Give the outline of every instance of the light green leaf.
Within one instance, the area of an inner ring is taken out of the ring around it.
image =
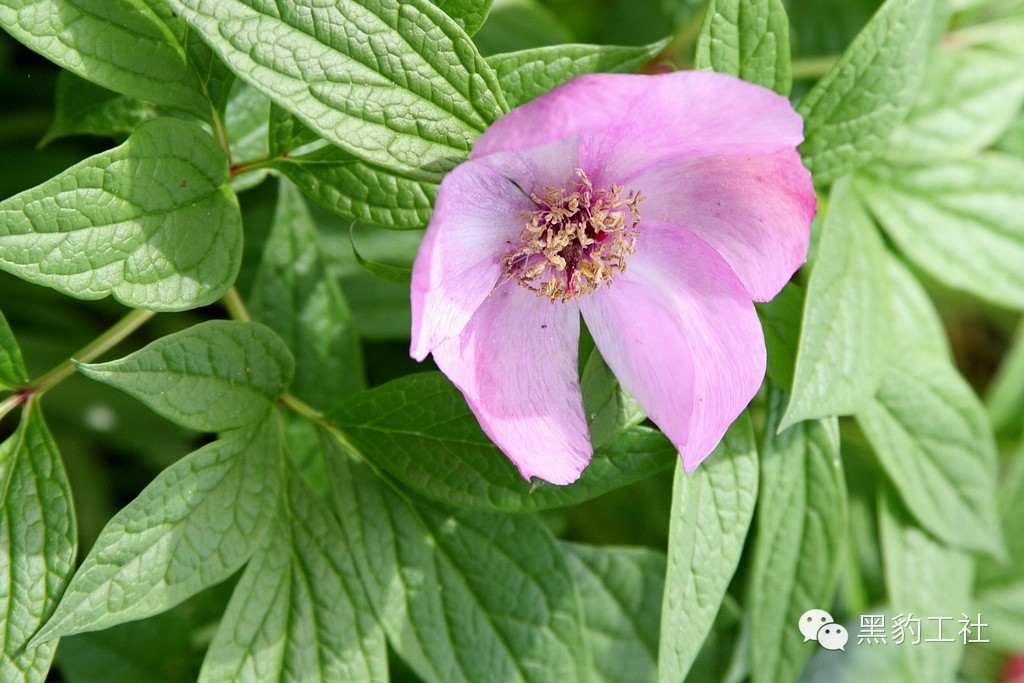
[[[581,373],[580,384],[584,402],[584,412],[588,419],[592,444],[595,449],[600,449],[627,430],[641,424],[646,418],[636,399],[623,390],[618,380],[599,353],[595,348],[589,355]]]
[[[907,267],[892,253],[887,252],[886,257],[892,309],[892,329],[889,339],[893,347],[893,353],[928,353],[947,360],[953,357],[948,336],[941,318],[925,289]]]
[[[578,482],[569,487],[527,482],[482,430],[459,392],[440,373],[418,373],[391,382],[341,403],[331,412],[330,419],[368,459],[417,493],[449,505],[477,510],[524,511],[572,505],[646,477],[677,462],[676,451],[659,432],[645,427],[631,427],[606,440]]]
[[[203,88],[195,72],[189,65],[186,53],[170,30],[142,0],[5,0],[0,6],[0,26],[25,45],[62,67],[93,83],[122,94],[185,110],[203,117],[209,117],[210,105],[202,94]]]
[[[796,679],[813,650],[806,647],[797,625],[802,614],[811,609],[830,609],[842,562],[847,526],[847,492],[840,460],[838,424],[835,418],[800,423],[776,434],[781,412],[787,401],[786,393],[772,384],[769,394],[769,410],[761,468],[761,491],[759,499],[751,584],[747,601],[751,626],[751,667],[754,683],[787,683]]]
[[[474,140],[488,125],[507,110],[495,74],[477,52],[469,37],[446,15],[426,0],[370,0],[363,2],[348,0],[291,10],[251,0],[167,0],[237,74],[295,116],[321,136],[364,161],[427,180],[436,180],[467,156]]]
[[[857,414],[857,421],[867,436],[891,482],[920,525],[941,540],[956,547],[1001,555],[1003,551],[995,504],[996,478],[996,454],[992,427],[979,400],[948,359],[927,353],[914,354],[905,351],[893,356],[876,397]]]
[[[879,525],[884,560],[886,586],[893,617],[900,614],[907,617],[911,614],[920,618],[920,643],[911,644],[915,638],[908,634],[903,644],[908,668],[912,675],[905,680],[950,683],[955,681],[964,649],[963,637],[957,634],[964,625],[961,618],[974,622],[977,612],[971,614],[974,562],[969,554],[946,546],[917,525],[909,516],[893,490],[883,486],[879,503]],[[951,638],[955,642],[926,642],[940,637]],[[981,638],[987,638],[987,631],[980,634]]]
[[[509,105],[515,107],[535,98],[581,74],[601,72],[633,72],[657,56],[669,44],[666,40],[639,47],[577,44],[564,44],[541,47],[490,56],[486,61],[494,68]]]
[[[859,191],[889,236],[909,258],[939,281],[1000,305],[1024,308],[1024,228],[1024,160],[996,153],[987,153],[964,159],[890,165],[875,164],[856,179]]]
[[[387,682],[387,649],[382,629],[377,625],[337,521],[319,498],[292,471],[286,499],[236,587],[205,660],[198,680],[202,683],[260,683],[264,681]]]
[[[788,95],[792,84],[789,38],[789,22],[782,0],[710,0],[698,41],[695,66],[699,69],[731,74],[750,82],[770,88],[783,95]]]
[[[740,558],[758,495],[758,456],[749,416],[744,413],[729,430],[715,452],[692,474],[686,476],[681,463],[677,463],[673,493],[665,591],[662,607],[658,678],[662,683],[674,683],[684,680],[710,631]]]
[[[19,346],[1,310],[0,313],[0,389],[14,389],[28,384],[28,377]]]
[[[0,202],[0,269],[76,298],[97,299],[110,295],[126,305],[165,311],[182,310],[214,302],[231,286],[240,265],[242,244],[241,218],[236,198],[228,186],[228,161],[207,133],[194,124],[163,117],[142,123],[125,144],[83,161],[45,183]]]
[[[1005,431],[1020,431],[1024,426],[1021,419],[1024,414],[1024,319],[1018,323],[1009,349],[1003,357],[996,373],[989,385],[985,397],[985,403],[997,433]]]
[[[395,650],[426,683],[466,683],[512,680],[528,683],[567,683],[592,680],[577,591],[561,550],[544,525],[526,515],[448,513],[413,505],[371,474],[368,468],[349,459],[335,447],[326,457],[334,494],[331,498],[353,553],[355,562]]]
[[[269,419],[252,430],[234,432],[190,454],[161,473],[140,495],[110,520],[72,580],[52,618],[34,638],[33,643],[47,642],[58,636],[101,629],[166,611],[194,594],[231,576],[254,553],[276,512],[280,486],[280,447],[275,420]]]
[[[805,120],[805,140],[800,149],[805,164],[811,171],[817,185],[826,185],[861,166],[880,152],[893,130],[906,116],[922,78],[928,47],[930,23],[924,19],[932,12],[933,0],[887,0],[868,24],[857,36],[839,60],[802,100],[798,108]]]
[[[473,35],[484,23],[490,10],[493,0],[433,0],[435,4],[457,23],[468,35]]]
[[[43,146],[59,138],[75,135],[92,135],[109,137],[120,141],[129,135],[141,122],[161,115],[162,110],[149,102],[110,91],[81,78],[68,71],[61,71],[57,80],[54,119],[39,145]]]
[[[790,402],[780,426],[783,430],[801,420],[852,414],[874,395],[884,371],[890,344],[890,292],[885,249],[876,227],[845,179],[835,185],[808,287]]]
[[[978,562],[978,577],[977,594],[978,608],[992,627],[986,635],[990,636],[994,646],[1008,652],[1018,652],[1024,649],[1024,447],[1021,447],[1003,472],[998,498],[1000,518],[1005,535],[1009,552],[1009,562]]]
[[[18,428],[0,447],[0,595],[0,680],[27,683],[44,683],[58,643],[28,644],[32,635],[52,612],[74,569],[77,549],[77,530],[70,489],[61,459],[36,401],[31,401],[23,410]]]
[[[226,321],[208,321],[157,340],[122,359],[98,364],[78,364],[79,371],[90,378],[115,387],[137,398],[156,412],[178,424],[202,431],[220,431],[245,426],[263,418],[286,388],[294,372],[294,361],[281,339],[271,330],[261,324]]]
[[[591,546],[564,542],[561,546],[581,597],[584,616],[584,626],[594,661],[595,683],[645,683],[656,680],[657,674],[658,630],[666,564],[665,554],[645,548]]]
[[[291,385],[293,393],[311,405],[322,409],[365,387],[362,353],[350,311],[340,288],[327,271],[315,226],[304,201],[295,187],[286,181],[281,181],[272,229],[266,243],[249,302],[249,309],[254,318],[266,324],[280,336],[296,359],[295,377]]]

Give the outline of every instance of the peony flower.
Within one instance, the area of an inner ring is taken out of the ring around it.
[[[802,141],[802,121],[783,97],[730,76],[696,71],[657,75],[593,75],[579,77],[501,117],[477,142],[469,159],[446,175],[413,269],[411,355],[419,361],[432,354],[437,365],[462,392],[483,429],[523,475],[562,485],[575,481],[593,456],[579,385],[577,360],[581,315],[606,363],[650,418],[676,447],[689,473],[712,451],[758,390],[766,368],[765,339],[752,302],[771,299],[805,260],[816,195],[795,147]]]

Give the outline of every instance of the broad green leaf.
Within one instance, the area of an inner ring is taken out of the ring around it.
[[[761,463],[761,480],[751,582],[747,601],[751,626],[751,667],[754,683],[787,683],[796,679],[813,650],[806,646],[797,625],[801,616],[810,609],[830,609],[842,562],[847,522],[847,492],[840,460],[838,424],[835,418],[799,423],[777,434],[781,411],[788,401],[784,391],[772,385],[769,395],[769,412]]]
[[[874,164],[856,179],[859,191],[888,235],[909,258],[939,281],[1003,306],[1024,308],[1024,240],[1024,224],[1018,218],[1024,214],[1024,160],[996,153],[988,153],[964,159],[888,165]]]
[[[206,657],[198,680],[202,683],[260,683],[264,681],[387,682],[386,644],[382,629],[377,625],[337,521],[321,500],[292,471],[285,502],[276,512],[275,519],[238,583]]]
[[[433,0],[435,4],[457,23],[468,35],[473,35],[484,23],[490,10],[493,0]]]
[[[5,0],[0,6],[0,26],[25,45],[62,67],[93,83],[122,94],[186,110],[202,117],[209,117],[210,105],[202,94],[202,86],[195,72],[189,65],[186,53],[171,31],[142,0]]]
[[[581,597],[585,629],[594,663],[594,683],[646,683],[657,678],[658,628],[666,564],[665,554],[650,549],[626,547],[602,547],[562,542],[561,546]]]
[[[141,122],[161,115],[162,110],[149,102],[110,91],[83,79],[68,71],[60,71],[57,81],[54,118],[49,128],[39,144],[43,146],[54,140],[71,135],[88,135],[103,136],[121,140],[128,136]]]
[[[1001,51],[982,48],[938,49],[933,51],[918,97],[903,124],[895,130],[886,147],[886,155],[892,157],[931,155],[942,156],[972,154],[992,144],[1020,112],[1024,96],[1024,71],[1021,58]]]
[[[806,289],[796,283],[791,282],[769,302],[755,304],[764,331],[767,354],[767,375],[780,386],[792,387],[802,319],[806,298]]]
[[[466,157],[475,138],[507,109],[494,73],[478,53],[469,38],[449,17],[426,0],[367,0],[342,0],[325,5],[314,3],[289,9],[251,0],[167,0],[237,74],[295,116],[321,136],[364,161],[427,180],[435,180]]]
[[[356,246],[353,231],[354,230],[350,230],[350,239],[353,253],[360,266],[368,273],[374,276],[393,283],[407,286],[411,283],[412,277],[412,269],[410,268],[381,263],[363,257]]]
[[[883,468],[905,504],[920,525],[942,541],[956,547],[1000,556],[1003,547],[995,505],[996,477],[996,454],[992,427],[979,400],[948,359],[933,354],[902,351],[892,357],[877,395],[857,415],[857,421],[869,439]]]
[[[140,495],[110,520],[72,580],[52,618],[35,637],[33,643],[47,642],[58,636],[101,629],[166,611],[194,594],[231,576],[254,553],[276,512],[280,486],[280,447],[275,420],[270,418],[253,429],[234,432],[190,454],[160,474]]]
[[[245,426],[263,418],[286,388],[293,375],[294,361],[281,339],[271,330],[261,324],[226,321],[208,321],[157,340],[122,359],[98,364],[78,364],[79,371],[90,378],[115,387],[137,398],[156,412],[178,424],[201,431],[220,431]]]
[[[589,423],[591,440],[593,447],[599,449],[629,429],[640,425],[646,417],[636,400],[623,390],[618,380],[599,353],[595,348],[589,355],[581,373],[580,384],[584,401],[584,411]]]
[[[728,586],[739,563],[758,495],[758,463],[757,450],[749,417],[744,413],[732,426],[714,453],[692,474],[686,476],[681,463],[677,463],[673,493],[665,591],[662,608],[658,681],[673,683],[684,680],[712,628]]]
[[[569,487],[527,482],[480,428],[459,392],[439,373],[419,373],[390,382],[339,404],[330,414],[330,419],[368,459],[414,491],[429,498],[462,508],[513,512],[569,506],[646,477],[675,463],[676,451],[659,432],[643,427],[633,427],[608,440],[599,450],[579,481]]]
[[[304,125],[292,114],[271,101],[268,129],[268,140],[269,152],[271,156],[286,156],[299,148],[309,145],[319,147],[327,144],[314,132]]]
[[[900,353],[904,350],[913,353],[925,353],[934,355],[940,358],[949,359],[953,357],[948,336],[940,316],[925,289],[907,267],[894,254],[886,253],[888,278],[890,282],[892,329],[890,339],[895,353]]]
[[[490,56],[486,60],[494,69],[509,105],[515,107],[535,98],[581,74],[601,72],[631,72],[638,69],[655,57],[664,49],[668,41],[661,41],[644,46],[636,47],[575,44],[564,44],[541,47]]]
[[[28,377],[19,346],[1,310],[0,313],[0,389],[14,389],[28,384]]]
[[[336,281],[328,274],[315,226],[304,201],[295,187],[286,181],[281,181],[274,221],[253,286],[248,308],[254,318],[266,324],[280,336],[296,359],[295,376],[291,384],[293,393],[316,408],[324,408],[365,387],[362,353],[350,310]]]
[[[798,108],[805,120],[805,140],[800,149],[805,165],[812,171],[816,185],[826,185],[861,166],[881,152],[892,131],[906,116],[920,83],[928,50],[929,22],[923,19],[932,12],[933,0],[887,0],[836,63],[802,100]]]
[[[359,571],[396,652],[428,683],[467,683],[488,680],[565,683],[592,680],[577,591],[563,555],[548,529],[528,515],[450,513],[413,505],[335,447],[328,454],[328,468],[334,492],[331,496]]]
[[[964,625],[961,620],[974,621],[978,613],[971,613],[974,566],[972,557],[968,553],[948,547],[918,526],[903,508],[894,491],[885,486],[880,497],[879,512],[880,533],[885,567],[886,586],[893,617],[901,614],[908,618],[912,614],[920,619],[920,642],[914,646],[908,632],[902,646],[906,648],[907,666],[912,675],[905,680],[950,683],[955,681],[964,650],[963,637],[957,633]],[[926,642],[940,637],[951,638],[955,642]],[[979,637],[986,638],[989,632],[985,630]]]
[[[1022,420],[1024,413],[1024,319],[1018,323],[1009,349],[1004,356],[996,373],[989,385],[985,397],[985,403],[997,433],[1008,431],[1021,431],[1024,427]]]
[[[788,95],[792,84],[789,39],[789,22],[782,0],[710,0],[697,46],[695,68],[731,74],[750,82],[770,88],[783,95]]]
[[[162,117],[142,123],[122,146],[91,157],[40,185],[0,202],[0,268],[24,279],[81,299],[98,299],[109,295],[129,306],[166,311],[182,310],[214,302],[232,285],[241,260],[242,227],[237,201],[228,184],[228,162],[208,134],[192,123]]]
[[[41,683],[45,680],[57,645],[56,641],[29,645],[30,638],[52,612],[74,569],[77,549],[77,530],[70,489],[60,455],[45,423],[37,401],[30,401],[23,410],[20,423],[14,433],[0,446],[0,597],[0,680],[27,683]]]
[[[876,227],[845,179],[834,188],[807,292],[790,402],[779,428],[784,429],[802,420],[855,413],[874,394],[883,373],[889,348],[890,314],[890,292],[885,249]]]

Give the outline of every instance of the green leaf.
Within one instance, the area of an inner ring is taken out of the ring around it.
[[[789,39],[789,22],[782,0],[710,0],[698,41],[695,66],[699,69],[731,74],[750,82],[770,88],[783,95],[788,95],[792,84]]]
[[[228,186],[227,159],[207,134],[196,125],[167,117],[142,123],[125,144],[83,161],[45,183],[0,202],[0,269],[76,298],[97,299],[110,295],[128,306],[173,312],[212,303],[231,286],[240,265],[242,246],[241,218],[236,198]]]
[[[457,23],[468,35],[473,35],[484,23],[490,10],[493,0],[433,0],[435,4]]]
[[[295,116],[321,136],[359,158],[406,175],[434,181],[466,157],[477,135],[507,110],[496,77],[465,34],[450,18],[426,0],[370,0],[366,2],[347,0],[290,11],[253,0],[167,0],[237,74]]]
[[[38,145],[43,146],[59,138],[83,134],[109,137],[118,140],[124,140],[141,122],[161,115],[161,108],[143,100],[118,94],[83,79],[68,71],[61,71],[57,79],[54,120]]]
[[[490,56],[486,60],[494,69],[509,105],[515,107],[535,98],[581,74],[601,72],[633,72],[661,53],[669,42],[665,40],[639,47],[574,44],[564,44],[541,47]]]
[[[235,81],[226,104],[224,120],[231,156],[236,166],[254,160],[263,160],[269,156],[268,137],[268,129],[271,103],[263,94],[243,81]],[[268,173],[266,166],[234,176],[231,184],[237,193],[250,188],[263,181]]]
[[[714,453],[692,474],[686,476],[681,463],[677,463],[673,493],[665,591],[662,606],[661,632],[658,681],[673,683],[684,680],[712,628],[728,586],[738,565],[758,495],[758,463],[757,450],[749,417],[744,413],[730,428]]]
[[[889,338],[896,354],[905,350],[911,353],[928,353],[947,360],[953,357],[945,327],[939,314],[924,288],[914,275],[896,256],[887,252],[887,270],[890,283],[892,329]]]
[[[199,679],[200,683],[283,681],[388,681],[385,634],[374,621],[370,605],[357,576],[350,552],[337,522],[324,503],[291,472],[285,504],[276,511],[275,519],[236,587],[207,655]]]
[[[761,492],[759,498],[751,584],[748,599],[751,633],[751,665],[754,683],[794,681],[813,651],[806,646],[797,625],[802,614],[811,609],[826,609],[830,607],[841,567],[847,527],[847,494],[839,452],[838,424],[835,418],[800,423],[776,434],[781,412],[787,401],[784,391],[772,385],[769,394],[769,410],[761,468]]]
[[[354,231],[354,224],[350,230],[350,240],[353,253],[360,266],[368,273],[386,281],[402,285],[410,285],[412,278],[412,269],[404,267],[390,265],[381,263],[364,258],[359,252],[355,244]]]
[[[492,8],[487,21],[481,29],[474,37],[474,41],[483,55],[492,55],[573,42],[573,34],[563,24],[555,12],[536,0],[502,0],[497,6]]]
[[[335,447],[327,456],[335,506],[359,570],[395,650],[426,683],[464,683],[493,680],[514,680],[526,683],[585,681],[591,678],[578,594],[562,553],[546,527],[527,515],[447,513],[413,505]]]
[[[885,248],[874,224],[845,179],[835,185],[808,287],[790,402],[779,428],[784,429],[801,420],[854,413],[872,397],[881,379],[889,350],[890,296]]]
[[[137,398],[159,414],[178,424],[201,431],[220,431],[245,426],[263,418],[287,387],[294,371],[294,361],[281,339],[271,330],[261,324],[214,320],[201,323],[180,332],[168,335],[121,359],[100,364],[77,364],[78,370],[88,377],[119,389]]]
[[[764,331],[767,354],[767,376],[781,386],[792,387],[801,326],[806,297],[806,290],[795,282],[791,282],[768,303],[754,303]]]
[[[914,646],[909,635],[904,643],[909,670],[914,674],[906,680],[951,683],[955,681],[964,649],[963,637],[957,634],[962,625],[961,619],[973,605],[972,592],[974,562],[969,554],[946,546],[917,525],[903,508],[895,492],[885,486],[879,501],[880,534],[884,560],[886,586],[893,613],[921,617],[920,642]],[[952,638],[955,642],[926,642],[930,638]],[[984,639],[990,631],[983,631],[979,636]],[[970,614],[968,620],[974,621],[977,614]]]
[[[1024,227],[1018,217],[1024,215],[1024,160],[997,153],[988,153],[962,159],[888,165],[875,164],[856,179],[859,191],[889,236],[909,258],[939,281],[1000,305],[1021,309],[1024,303]]]
[[[288,181],[281,181],[274,221],[253,286],[248,308],[255,319],[266,324],[278,334],[296,359],[295,376],[290,388],[298,397],[318,408],[324,408],[365,387],[362,354],[349,307],[336,281],[327,271],[315,225],[299,192]]]
[[[594,662],[594,682],[599,683],[644,683],[655,680],[657,675],[658,627],[666,564],[665,554],[648,549],[624,547],[602,547],[562,542],[561,546],[581,597],[586,632]]]
[[[77,532],[71,492],[60,456],[36,401],[30,401],[22,412],[20,424],[13,434],[0,445],[0,559],[0,624],[0,680],[39,683],[45,681],[57,643],[29,644],[30,638],[52,612],[74,569],[77,549]]]
[[[922,78],[929,40],[929,22],[921,19],[930,16],[933,0],[887,0],[851,44],[839,60],[802,100],[798,109],[805,119],[805,140],[800,149],[805,164],[811,171],[817,185],[826,185],[861,166],[881,152],[892,131],[906,116]]]
[[[29,380],[20,349],[11,329],[0,310],[0,389],[14,389],[28,384]]]
[[[1009,349],[1003,357],[996,373],[989,385],[985,397],[985,403],[997,433],[1019,431],[1024,427],[1022,420],[1024,416],[1024,319],[1018,323]]]
[[[275,420],[269,419],[253,429],[234,432],[186,456],[159,475],[140,495],[110,520],[72,580],[52,618],[35,637],[33,643],[46,642],[58,636],[101,629],[166,611],[194,594],[231,576],[254,553],[276,512],[280,486],[280,447]]]
[[[659,472],[676,462],[676,451],[659,432],[643,427],[631,427],[608,441],[601,447],[579,481],[569,487],[527,482],[483,432],[458,391],[439,373],[419,373],[390,382],[339,404],[330,414],[331,422],[344,432],[345,436],[376,465],[419,494],[450,505],[477,510],[526,511],[573,505]]]
[[[636,399],[623,390],[619,382],[595,347],[590,353],[581,373],[580,384],[584,402],[584,412],[588,419],[592,444],[595,449],[599,449],[613,440],[627,430],[641,424],[646,418]]]
[[[93,83],[122,94],[185,110],[203,117],[209,117],[210,104],[202,94],[203,88],[195,72],[189,65],[186,53],[170,30],[142,0],[6,0],[0,7],[0,26],[25,45],[62,67]]]
[[[979,400],[948,359],[933,354],[904,351],[893,356],[876,397],[857,414],[857,421],[869,439],[883,468],[905,504],[921,526],[945,543],[964,549],[982,551],[995,555],[1004,554],[995,505],[996,477],[996,454],[992,427]]]

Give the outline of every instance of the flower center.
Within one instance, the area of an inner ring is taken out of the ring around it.
[[[610,189],[594,189],[585,172],[577,168],[572,190],[546,187],[544,196],[529,195],[538,209],[523,212],[518,218],[527,223],[519,235],[520,245],[501,258],[504,279],[513,278],[520,284],[541,296],[551,297],[552,301],[565,302],[595,291],[603,282],[608,287],[617,273],[626,271],[626,257],[634,252],[640,218],[638,205],[644,199],[641,193],[632,190],[625,193],[623,188],[613,184]]]

